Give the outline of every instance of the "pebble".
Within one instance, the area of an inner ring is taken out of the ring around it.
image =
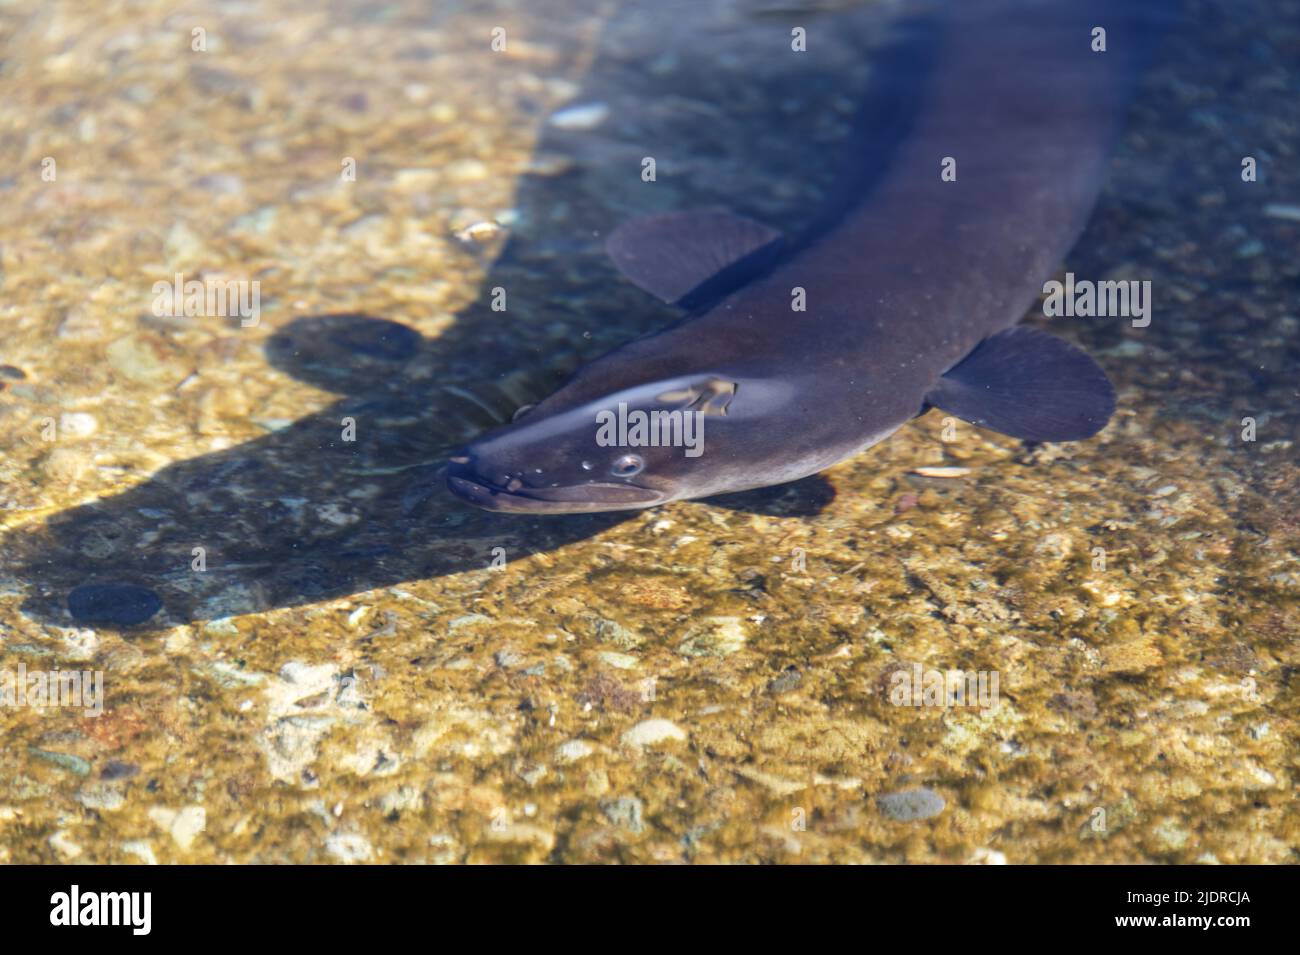
[[[546,766],[538,763],[521,763],[515,766],[515,774],[526,783],[530,787],[536,786],[547,774],[548,770]]]
[[[423,798],[421,793],[415,786],[401,786],[394,790],[389,792],[380,797],[378,801],[378,807],[387,815],[420,810]]]
[[[58,427],[58,432],[61,437],[78,438],[88,437],[97,430],[98,423],[96,418],[88,413],[79,412],[75,413],[66,413],[60,416]]]
[[[275,222],[277,215],[277,209],[272,206],[265,206],[251,213],[245,214],[235,219],[231,226],[232,231],[254,232],[262,235],[269,234]]]
[[[501,232],[501,226],[498,222],[489,220],[480,220],[458,229],[453,234],[458,241],[465,243],[481,243],[490,240]]]
[[[1300,206],[1296,205],[1280,204],[1267,204],[1264,208],[1264,214],[1270,217],[1290,220],[1300,222]]]
[[[633,649],[641,645],[644,641],[641,636],[616,621],[607,618],[591,615],[590,620],[595,637],[603,642],[610,642],[623,649]]]
[[[122,843],[121,848],[123,852],[136,858],[146,865],[158,865],[157,860],[150,843],[146,840],[131,840]]]
[[[303,686],[315,689],[322,689],[330,686],[338,668],[333,663],[327,663],[314,666],[298,661],[290,661],[282,666],[278,674],[281,679],[296,686]]]
[[[207,435],[219,435],[223,433],[225,422],[245,420],[249,415],[251,410],[247,395],[240,390],[216,387],[204,389],[197,399],[199,418],[198,426],[200,433]]]
[[[554,848],[555,836],[553,832],[538,825],[525,822],[510,822],[503,826],[489,826],[483,835],[487,841],[497,843],[530,844],[538,847],[545,852],[549,852]]]
[[[886,817],[896,821],[914,821],[935,817],[944,810],[946,803],[942,797],[928,788],[914,789],[885,794],[877,797],[877,806]]]
[[[82,805],[89,809],[97,811],[113,811],[121,808],[125,802],[125,797],[122,791],[116,787],[99,784],[92,784],[85,787],[78,793],[77,798]]]
[[[951,479],[961,477],[971,473],[971,468],[957,466],[935,467],[926,466],[913,469],[910,473],[925,477],[945,479]]]
[[[29,754],[59,767],[80,776],[88,776],[91,770],[91,765],[87,760],[75,755],[49,751],[34,747],[28,747]]]
[[[1176,852],[1183,849],[1191,838],[1191,834],[1171,819],[1165,819],[1153,829],[1153,834],[1159,846],[1165,851]]]
[[[523,656],[516,651],[511,649],[504,649],[497,651],[494,655],[494,663],[503,669],[509,669],[515,667],[523,661]]]
[[[42,470],[55,483],[65,485],[74,484],[87,474],[93,464],[90,456],[81,450],[69,447],[57,447],[50,452],[42,463]]]
[[[199,177],[193,184],[198,188],[218,196],[241,196],[244,192],[244,182],[240,176],[226,173],[219,173]]]
[[[447,626],[447,631],[448,635],[454,635],[457,631],[463,627],[492,622],[493,619],[483,614],[474,613],[460,616],[450,621]]]
[[[1050,558],[1060,561],[1068,559],[1073,551],[1073,542],[1067,534],[1056,532],[1046,534],[1038,540],[1034,547],[1034,553],[1038,555],[1045,555]]]
[[[489,178],[490,171],[487,165],[479,160],[471,158],[465,158],[448,163],[443,170],[444,175],[450,182],[461,183],[479,181]]]
[[[203,631],[205,634],[217,637],[228,636],[239,637],[239,631],[237,625],[228,617],[212,619],[203,624]]]
[[[638,835],[644,831],[644,824],[643,819],[644,807],[642,801],[636,797],[620,797],[600,801],[600,809],[610,823]]]
[[[576,763],[592,754],[593,750],[592,746],[585,741],[578,739],[565,741],[556,748],[555,757],[557,763],[566,764]]]
[[[100,771],[100,779],[109,781],[132,778],[139,773],[139,767],[132,763],[115,760],[109,760]]]
[[[344,863],[356,863],[369,861],[373,856],[373,847],[363,835],[347,833],[333,833],[325,841],[325,848],[328,853]]]
[[[316,759],[318,743],[336,722],[332,716],[326,715],[285,717],[276,721],[260,735],[259,742],[268,762],[268,770],[275,779],[285,782],[311,781],[308,775],[308,766]]]
[[[788,796],[809,788],[806,781],[788,779],[760,770],[748,767],[739,767],[735,769],[737,775],[764,786],[779,796]]]
[[[801,672],[792,666],[768,683],[768,691],[777,695],[792,691],[801,685],[803,677]]]
[[[736,653],[744,647],[746,640],[745,630],[739,617],[719,616],[704,619],[703,626],[691,632],[678,647],[678,652],[689,657],[724,657]]]
[[[257,672],[248,672],[236,665],[225,661],[214,661],[205,668],[211,673],[223,687],[247,686],[260,684],[266,679],[265,675]]]
[[[120,584],[94,584],[77,587],[68,594],[67,607],[73,618],[80,623],[113,626],[133,626],[141,624],[153,617],[163,607],[160,598],[151,590],[140,586]]]
[[[632,655],[611,651],[601,651],[597,655],[601,662],[618,669],[631,669],[636,667],[639,663],[638,658]]]
[[[48,843],[64,860],[71,860],[80,856],[83,850],[79,844],[73,842],[66,830],[59,830],[49,837]]]
[[[203,806],[191,805],[177,810],[159,806],[151,808],[148,812],[148,817],[158,826],[169,833],[176,845],[183,851],[189,851],[198,835],[206,829],[206,810]]]
[[[572,170],[575,166],[574,161],[565,156],[552,153],[540,153],[532,157],[525,167],[524,172],[529,175],[541,177],[559,176]]]
[[[105,352],[109,366],[129,380],[144,384],[177,383],[187,377],[188,371],[181,362],[181,356],[159,336],[141,333],[124,336],[108,345]]]
[[[176,269],[182,269],[201,262],[206,252],[202,239],[183,222],[178,221],[173,224],[165,240],[164,249],[169,265]]]
[[[602,102],[592,102],[567,107],[553,114],[550,118],[550,124],[559,129],[575,131],[594,129],[607,119],[610,112],[608,106]]]
[[[99,339],[104,333],[103,324],[99,317],[81,306],[75,306],[67,312],[57,328],[56,335],[61,339],[72,341],[87,341]]]
[[[653,718],[640,722],[622,734],[622,741],[628,745],[638,747],[650,746],[670,740],[685,740],[688,736],[680,727],[668,720],[660,718]]]

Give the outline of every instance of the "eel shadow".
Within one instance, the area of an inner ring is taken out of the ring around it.
[[[449,446],[435,439],[458,410],[420,390],[402,372],[436,345],[401,324],[359,315],[331,315],[300,319],[274,335],[265,349],[273,365],[336,391],[364,383],[365,389],[254,441],[163,468],[145,483],[122,494],[63,512],[21,539],[5,542],[18,558],[19,575],[32,585],[23,611],[39,619],[117,627],[157,627],[324,600],[398,582],[484,568],[498,546],[512,559],[557,548],[613,525],[622,515],[594,515],[559,521],[488,513],[463,505],[445,492],[441,461]]]
[[[181,624],[322,601],[407,581],[486,568],[500,550],[511,561],[583,540],[629,518],[626,513],[535,517],[479,511],[450,496],[443,482],[444,461],[454,448],[555,388],[575,365],[675,317],[617,279],[601,252],[601,235],[630,215],[667,208],[718,207],[796,226],[815,212],[813,197],[835,172],[817,159],[844,134],[825,123],[828,102],[845,94],[847,64],[860,63],[860,21],[837,33],[840,55],[815,59],[771,55],[788,47],[789,30],[761,22],[749,38],[717,30],[710,5],[664,4],[662,31],[647,28],[645,9],[618,14],[606,29],[610,47],[594,59],[580,98],[605,101],[614,116],[629,117],[598,134],[549,127],[537,151],[570,158],[570,172],[523,177],[516,197],[519,219],[474,304],[435,340],[381,317],[331,313],[299,319],[277,330],[265,345],[270,365],[342,396],[327,407],[244,444],[167,466],[137,487],[10,533],[3,540],[6,568],[25,588],[24,614],[40,622],[146,632]],[[718,505],[784,515],[817,513],[834,494],[818,477],[791,486],[717,499]],[[685,173],[648,189],[637,173],[648,143]],[[800,181],[800,191],[775,194],[734,173],[739,166]],[[511,289],[509,334],[489,305],[491,288]],[[667,45],[678,65],[661,76],[644,69]],[[705,124],[684,102],[728,104]],[[733,55],[719,56],[718,43],[734,43]]]
[[[267,435],[226,450],[169,465],[130,491],[60,513],[35,530],[5,542],[30,590],[23,611],[45,622],[145,630],[330,599],[406,581],[486,568],[498,552],[511,561],[539,552],[550,552],[608,529],[629,517],[626,513],[537,517],[480,511],[451,497],[444,485],[447,422],[464,419],[455,395],[414,388],[405,372],[438,347],[404,325],[368,316],[343,314],[301,318],[269,338],[265,352],[273,366],[333,390],[364,389]],[[816,514],[834,497],[829,485],[819,475],[794,484],[714,498],[710,503],[729,508],[786,516]]]

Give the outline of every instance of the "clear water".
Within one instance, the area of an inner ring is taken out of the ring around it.
[[[1297,640],[1297,236],[1300,232],[1300,6],[1293,2],[1192,3],[1135,100],[1106,195],[1062,272],[1152,281],[1152,324],[1031,318],[1087,347],[1117,384],[1120,412],[1096,440],[1035,448],[928,414],[869,453],[791,487],[631,514],[535,518],[474,511],[446,493],[440,469],[451,450],[550,390],[579,363],[675,317],[618,277],[602,255],[602,236],[633,215],[672,208],[725,208],[795,229],[812,218],[898,5],[869,3],[812,11],[760,4],[438,3],[230,3],[178,12],[169,4],[0,3],[0,322],[0,694],[22,674],[101,674],[99,704],[0,706],[0,861],[1034,861],[1295,862],[1298,833],[1294,799]],[[177,276],[257,292],[257,315],[158,307]],[[897,701],[900,681],[997,675],[997,699]],[[809,28],[807,60],[786,56],[792,24]],[[657,182],[641,181],[644,157],[657,159]],[[1242,182],[1242,158],[1256,159],[1257,181]]]

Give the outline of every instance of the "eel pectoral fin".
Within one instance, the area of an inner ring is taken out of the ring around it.
[[[781,232],[750,219],[721,212],[680,212],[646,216],[626,223],[614,230],[606,241],[606,251],[621,273],[637,286],[667,302],[691,309],[700,309],[720,299],[769,269],[775,262],[784,243]]]
[[[1076,347],[1043,331],[1017,326],[982,341],[971,354],[941,377],[926,397],[927,403],[973,424],[1028,441],[1073,441],[1093,436],[1105,426],[1115,408],[1115,393],[1105,374],[1091,358]]]

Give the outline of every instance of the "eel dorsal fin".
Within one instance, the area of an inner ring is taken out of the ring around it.
[[[1047,333],[1029,327],[1015,327],[986,338],[965,359],[943,375],[926,397],[927,403],[971,423],[1021,439],[1034,442],[1082,440],[1098,433],[1106,424],[1115,408],[1115,393],[1103,370],[1086,354],[1074,346]]]
[[[633,283],[661,300],[696,310],[721,299],[771,267],[783,247],[782,233],[754,220],[721,212],[677,212],[651,215],[629,221],[613,231],[606,241],[606,251],[621,273]]]

